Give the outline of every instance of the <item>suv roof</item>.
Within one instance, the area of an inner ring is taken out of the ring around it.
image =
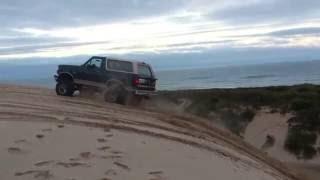
[[[124,59],[113,57],[111,57],[107,56],[109,57],[105,56],[92,56],[92,58],[103,58],[107,60],[112,60],[121,61],[125,61],[135,63],[148,64],[149,66],[149,64],[142,61],[135,60],[129,59]]]
[[[93,56],[90,58],[94,58],[105,59],[107,62],[108,60],[115,61],[120,61],[125,62],[132,63],[132,70],[128,70],[127,68],[129,67],[124,67],[127,69],[110,69],[108,63],[106,63],[106,69],[109,70],[125,72],[133,73],[138,74],[139,72],[139,68],[138,66],[144,65],[148,66],[149,70],[150,70],[151,76],[155,77],[152,67],[147,63],[140,61],[131,60],[127,59],[123,59],[110,57],[98,56]]]

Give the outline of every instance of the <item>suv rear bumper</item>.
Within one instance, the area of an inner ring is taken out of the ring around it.
[[[152,96],[157,95],[156,91],[152,91],[142,90],[134,90],[134,94],[136,95],[147,96]]]

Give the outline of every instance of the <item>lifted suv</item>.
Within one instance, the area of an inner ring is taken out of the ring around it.
[[[57,83],[56,86],[56,91],[57,95],[68,96],[72,96],[75,90],[80,90],[85,87],[93,87],[96,89],[102,89],[103,91],[105,101],[110,102],[114,102],[122,104],[126,104],[129,98],[132,97],[140,99],[154,94],[155,92],[156,79],[151,66],[143,62],[136,62],[105,57],[93,56],[81,66],[67,65],[58,65],[57,75],[54,76]]]

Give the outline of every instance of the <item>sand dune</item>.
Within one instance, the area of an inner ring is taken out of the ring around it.
[[[320,157],[319,155],[314,158],[310,160],[297,159],[296,157],[288,152],[284,148],[284,144],[288,130],[288,126],[287,121],[291,116],[290,114],[283,115],[279,113],[270,113],[270,109],[264,109],[257,113],[257,114],[252,122],[247,126],[245,134],[245,140],[256,147],[266,152],[270,156],[279,160],[291,167],[296,171],[304,174],[311,180],[318,180],[320,176],[319,168],[320,166]],[[272,136],[274,139],[274,144],[266,148],[263,148],[267,136]]]
[[[156,112],[117,105],[81,97],[70,98],[56,96],[52,90],[37,88],[1,85],[0,90],[0,179],[105,179],[151,179],[155,180],[166,179],[200,179],[249,180],[264,180],[297,179],[292,172],[279,162],[265,156],[254,148],[228,133],[211,126],[203,120],[195,117]]]

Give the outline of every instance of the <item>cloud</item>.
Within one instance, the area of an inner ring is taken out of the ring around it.
[[[320,27],[306,27],[304,28],[298,28],[288,29],[280,30],[269,33],[268,34],[268,35],[273,36],[286,36],[303,35],[315,35],[320,34]]]
[[[185,4],[183,0],[164,0],[160,1],[156,0],[150,0],[146,1],[142,0],[119,0],[115,1],[109,0],[89,0],[91,1],[83,0],[34,0],[22,1],[2,0],[0,8],[0,20],[2,27],[45,27],[49,28],[56,27],[64,27],[90,25],[100,23],[104,23],[134,19],[145,17],[156,16],[169,13],[183,7],[184,3]]]
[[[234,42],[231,40],[217,41],[211,40],[213,41],[190,42],[182,43],[174,43],[159,45],[151,48],[146,45],[140,44],[135,44],[131,45],[121,44],[122,45],[108,47],[108,44],[113,43],[108,41],[84,42],[63,42],[59,43],[39,44],[33,45],[19,46],[4,48],[0,48],[0,59],[2,55],[6,60],[7,56],[17,55],[17,56],[31,53],[32,52],[35,54],[41,52],[51,52],[49,51],[59,52],[62,54],[66,51],[73,49],[83,48],[90,49],[91,46],[94,46],[96,49],[103,48],[102,51],[113,53],[118,51],[125,52],[133,52],[154,51],[163,52],[167,51],[171,51],[171,52],[176,50],[185,52],[188,51],[192,51],[192,49],[203,49],[206,47],[218,46]],[[95,54],[92,52],[84,51],[83,53],[79,52],[76,54],[70,54],[70,56],[78,55]]]
[[[103,44],[107,44],[109,43],[108,41],[88,42],[60,42],[55,41],[55,43],[43,44],[29,45],[21,46],[17,46],[4,48],[0,48],[0,56],[3,55],[24,54],[22,53],[35,52],[48,51],[51,49],[58,48],[62,48],[66,49],[72,47],[86,46]],[[42,42],[43,42],[43,39],[37,39]]]
[[[319,18],[320,13],[319,11],[320,5],[320,1],[314,0],[267,0],[269,1],[261,0],[257,0],[250,2],[246,3],[242,3],[242,1],[237,1],[239,2],[212,12],[208,14],[208,17],[218,20],[222,20],[231,24],[256,23],[262,23],[271,22],[275,23],[290,22],[299,22],[303,21],[307,18]]]
[[[21,1],[1,0],[0,5],[0,59],[23,57],[63,57],[80,55],[101,54],[155,53],[159,55],[163,53],[187,53],[192,52],[199,53],[222,48],[229,49],[236,48],[240,49],[247,48],[264,48],[319,47],[320,41],[318,37],[320,30],[320,1],[314,0],[272,0],[268,1],[260,0],[227,0],[223,1],[215,0],[147,0],[120,0],[116,1],[108,0],[94,0],[90,1],[82,0],[37,0]]]
[[[0,49],[6,49],[18,46],[27,46],[38,45],[52,43],[50,44],[56,43],[60,43],[65,42],[72,39],[65,38],[61,38],[45,37],[31,37],[27,36],[23,37],[16,36],[9,36],[5,37],[0,37]]]

